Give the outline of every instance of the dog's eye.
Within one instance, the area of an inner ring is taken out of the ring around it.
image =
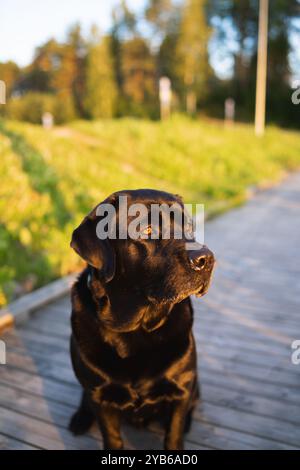
[[[152,228],[153,227],[149,226],[145,228],[142,232],[143,235],[150,235],[152,232]]]

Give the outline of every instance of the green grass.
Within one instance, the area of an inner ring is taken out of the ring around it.
[[[208,214],[216,213],[241,203],[245,199],[249,186],[260,185],[279,180],[285,172],[300,167],[300,134],[269,127],[264,137],[259,139],[254,136],[252,126],[240,125],[225,130],[221,122],[195,121],[176,115],[172,120],[163,123],[130,119],[91,122],[77,121],[66,127],[60,127],[47,131],[38,126],[16,122],[0,122],[0,129],[0,304],[10,300],[16,288],[16,284],[31,279],[33,286],[39,286],[59,276],[64,275],[79,268],[79,259],[68,246],[73,228],[90,209],[113,191],[127,188],[150,187],[182,194],[186,202],[204,203]]]

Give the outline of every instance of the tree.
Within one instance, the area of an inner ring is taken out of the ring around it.
[[[30,91],[48,93],[54,92],[54,90],[51,82],[53,78],[56,67],[56,60],[58,56],[60,47],[55,39],[51,39],[42,45],[36,48],[32,63],[22,70],[21,78],[17,85],[17,91],[23,94]]]
[[[223,50],[229,59],[233,59],[233,70],[230,95],[235,98],[240,117],[249,117],[254,113],[257,45],[259,0],[210,0],[208,11],[210,20],[216,27],[216,47]],[[294,19],[298,17],[300,12],[300,4],[298,0],[271,0],[269,9],[268,48],[268,74],[267,113],[275,117],[273,112],[275,103],[278,111],[277,115],[279,118],[283,108],[290,104],[290,101],[286,87],[289,82],[291,75],[288,58],[291,51],[290,37],[293,30],[297,27]],[[244,110],[242,116],[240,109]]]
[[[11,95],[13,91],[15,85],[19,79],[20,77],[20,70],[18,66],[13,61],[9,61],[5,63],[0,63],[0,80],[2,80],[5,82],[6,90],[6,96],[8,99]]]
[[[179,95],[182,90],[181,81],[178,75],[177,47],[179,37],[178,32],[168,33],[164,38],[160,46],[158,54],[158,58],[159,76],[167,76],[171,80],[172,86],[172,90],[177,92]]]
[[[155,87],[156,87],[155,60],[148,43],[139,33],[137,29],[137,23],[135,15],[130,11],[125,1],[122,1],[119,6],[113,10],[113,24],[111,32],[112,43],[111,41],[115,73],[119,94],[117,115],[130,114],[141,116],[155,115],[155,106],[158,113],[158,107],[155,99],[157,95]]]
[[[94,119],[99,118],[108,118],[114,116],[117,92],[113,68],[113,63],[110,51],[111,44],[111,40],[110,36],[104,36],[100,37],[96,29],[93,27],[92,35],[92,39],[88,48],[86,67],[86,78],[84,102],[84,107],[87,117]]]
[[[127,40],[134,38],[137,34],[136,25],[136,19],[134,14],[129,9],[125,1],[126,0],[122,0],[112,11],[111,45],[111,50],[116,81],[118,88],[120,99],[121,102],[124,96],[123,87],[122,58],[122,43]]]
[[[183,83],[186,100],[186,109],[191,114],[195,114],[197,103],[197,99],[204,97],[206,92],[209,73],[208,56],[207,48],[210,31],[206,21],[205,8],[205,0],[186,0],[182,13],[177,50],[178,74]]]
[[[113,24],[112,29],[118,37],[120,41],[131,38],[135,37],[137,34],[137,23],[136,18],[133,12],[129,8],[125,0],[121,0],[120,4],[117,5],[112,11],[112,20]]]
[[[171,80],[173,95],[179,93],[179,87],[180,79],[178,81],[176,52],[181,9],[179,5],[174,4],[171,0],[148,0],[145,9],[145,17],[151,29],[150,43],[152,51],[155,56],[156,70],[156,80],[158,83],[159,77],[166,76]]]
[[[172,4],[172,0],[150,0],[146,6],[145,11],[145,17],[148,22],[153,26],[154,32],[160,36],[161,42],[172,27],[172,20],[174,16],[175,8]]]
[[[153,107],[157,93],[156,94],[155,77],[155,62],[148,45],[144,39],[140,37],[136,37],[122,43],[122,60],[121,64],[122,76],[122,88],[123,94],[129,106],[134,114],[141,114],[142,107],[144,109],[144,114],[147,114],[147,105]]]
[[[82,34],[81,26],[77,23],[71,27],[68,33],[67,38],[67,43],[72,51],[73,59],[74,63],[75,71],[72,84],[72,92],[74,104],[79,114],[82,115],[84,114],[84,107],[83,100],[84,90],[86,57],[87,55],[87,44],[85,39]]]

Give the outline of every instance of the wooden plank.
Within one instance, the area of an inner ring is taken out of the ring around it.
[[[34,445],[36,447],[49,450],[80,449],[95,450],[101,448],[100,440],[87,436],[74,437],[70,432],[53,424],[49,424],[11,410],[0,407],[0,432],[4,432],[18,440],[24,441]]]
[[[226,308],[232,309],[233,313],[237,313],[242,317],[240,322],[239,322],[232,318],[221,314],[222,306],[220,306],[219,312],[213,311],[206,309],[199,309],[199,307],[195,309],[196,323],[197,326],[205,325],[207,327],[213,327],[217,324],[217,328],[225,327],[234,329],[237,328],[243,328],[242,320],[247,319],[252,321],[253,325],[255,321],[259,326],[266,329],[270,328],[270,324],[272,324],[272,331],[279,333],[283,333],[291,338],[294,338],[295,328],[299,325],[298,317],[291,321],[291,318],[285,319],[283,317],[280,319],[276,316],[268,315],[268,317],[263,318],[259,313],[253,314],[253,309],[250,313],[244,309],[238,307],[238,306],[230,304],[226,304]]]
[[[0,433],[0,450],[37,450],[37,448],[22,441],[17,440],[11,437]]]
[[[244,377],[230,374],[216,374],[210,367],[201,365],[200,370],[200,381],[202,384],[215,385],[221,389],[225,389],[233,392],[248,393],[255,398],[255,396],[278,401],[284,406],[288,404],[300,406],[300,396],[298,390],[284,386],[277,387],[276,385],[258,382],[248,377]]]
[[[195,325],[194,332],[196,336],[198,332],[204,343],[209,342],[211,338],[222,339],[226,340],[228,344],[234,344],[243,349],[243,346],[247,350],[267,351],[270,353],[278,355],[286,355],[286,351],[290,349],[291,343],[283,344],[277,343],[274,339],[253,334],[245,333],[243,328],[229,328],[225,326],[210,328],[204,324],[198,327],[197,323]],[[216,324],[218,323],[216,319]]]
[[[236,328],[240,323],[244,328],[244,332],[248,337],[255,336],[272,340],[281,344],[285,344],[290,345],[293,338],[273,328],[271,324],[269,326],[265,325],[258,321],[248,318],[233,310],[225,306],[222,306],[210,300],[210,306],[213,308],[218,308],[221,313],[227,316],[236,321],[235,326]]]
[[[281,371],[283,374],[282,379],[286,380],[287,377],[291,377],[296,383],[296,387],[299,382],[299,374],[297,369],[291,361],[291,351],[288,350],[285,357],[274,357],[268,352],[264,355],[255,354],[253,351],[250,355],[248,351],[246,351],[226,345],[226,342],[221,341],[210,344],[198,348],[198,354],[200,362],[204,356],[205,357],[225,364],[233,362],[238,363],[242,365],[248,366],[258,369],[262,369],[266,372],[271,371],[271,372],[275,371],[280,378],[280,383],[282,383],[281,376]]]
[[[276,443],[283,444],[295,449],[299,448],[300,436],[299,426],[289,423],[285,423],[284,426],[280,420],[267,417],[254,415],[250,413],[238,410],[228,408],[206,402],[202,404],[201,414],[196,409],[196,414],[201,419],[202,415],[216,426],[225,426],[229,428],[250,433],[251,434],[274,441],[274,447]]]
[[[269,417],[276,419],[284,425],[285,422],[300,426],[300,411],[298,405],[289,404],[276,400],[254,395],[250,392],[237,390],[229,390],[225,388],[221,388],[219,384],[213,385],[203,381],[201,391],[203,401],[230,409],[234,409],[253,414],[253,415]],[[300,440],[300,431],[298,431],[299,437]]]
[[[246,431],[242,432],[234,428],[227,424],[224,426],[217,425],[207,416],[201,416],[196,412],[194,417],[199,418],[193,420],[192,428],[204,444],[211,442],[216,442],[218,446],[217,448],[223,450],[261,450],[265,449],[280,450],[284,450],[293,449],[294,447],[280,442],[272,441],[267,438],[261,437],[250,433]]]
[[[226,336],[219,337],[219,336],[210,338],[209,343],[202,335],[196,334],[195,336],[200,354],[221,358],[219,357],[221,356],[228,359],[234,359],[238,360],[242,363],[247,363],[255,365],[259,367],[282,367],[292,373],[298,373],[291,361],[291,356],[292,348],[285,348],[282,354],[270,354],[270,347],[255,348],[255,346],[249,347],[245,347],[243,341],[231,342],[226,341]]]
[[[73,274],[60,279],[59,279],[43,287],[23,296],[2,309],[0,311],[0,326],[8,317],[11,321],[13,319],[14,323],[19,324],[27,320],[29,313],[37,309],[42,307],[50,302],[59,298],[69,292],[70,288],[77,276]]]

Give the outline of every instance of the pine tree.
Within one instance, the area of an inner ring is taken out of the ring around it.
[[[162,39],[170,29],[172,25],[170,24],[173,18],[175,8],[172,4],[172,0],[149,0],[146,6],[145,12],[145,16],[147,20],[153,27],[155,32],[159,34]]]
[[[209,72],[208,57],[207,46],[210,32],[206,21],[205,8],[205,0],[186,0],[183,10],[177,49],[178,74],[184,85],[184,92],[186,100],[186,109],[191,114],[196,113],[197,99],[202,98],[205,94]]]
[[[72,98],[77,111],[81,116],[84,115],[84,108],[83,99],[84,95],[85,65],[85,60],[87,53],[87,45],[84,37],[83,36],[81,27],[79,23],[75,24],[69,29],[67,37],[67,44],[70,48],[72,52],[74,64],[75,71],[73,76],[72,85]]]
[[[100,38],[94,27],[93,33],[93,37],[88,48],[86,67],[86,82],[85,89],[84,106],[87,117],[92,119],[103,118],[109,118],[114,115],[117,92],[113,69],[113,61],[111,55],[111,40],[110,36],[103,36]]]

